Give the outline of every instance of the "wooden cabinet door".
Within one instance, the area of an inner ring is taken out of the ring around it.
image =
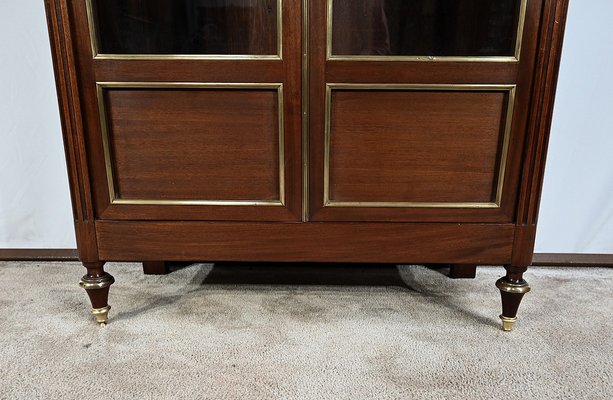
[[[418,221],[453,222],[512,222],[514,217],[536,48],[537,32],[542,0],[477,1],[415,0],[409,2],[401,0],[314,0],[310,10],[309,108],[310,112],[310,219],[316,221]]]
[[[207,1],[184,0],[77,0],[60,2],[70,12],[82,108],[89,172],[92,179],[96,216],[101,219],[294,221],[301,219],[301,23],[301,0]]]

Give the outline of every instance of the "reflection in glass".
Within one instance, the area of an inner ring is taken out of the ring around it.
[[[91,0],[92,4],[94,24],[97,31],[98,52],[102,54],[165,54],[220,55],[278,55],[277,32],[277,0]]]
[[[520,15],[521,0],[327,0],[332,2],[332,55],[377,56],[514,56]]]

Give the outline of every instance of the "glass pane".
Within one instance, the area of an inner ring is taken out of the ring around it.
[[[222,55],[278,55],[277,34],[277,0],[91,0],[92,4],[94,24],[97,31],[98,52],[102,54],[161,54]]]
[[[336,0],[332,2],[332,55],[377,56],[514,56],[521,3],[520,0]]]

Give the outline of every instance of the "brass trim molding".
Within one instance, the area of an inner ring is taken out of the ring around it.
[[[106,173],[110,203],[114,204],[141,205],[180,205],[233,206],[285,206],[286,202],[285,187],[285,141],[283,87],[283,83],[209,83],[187,82],[96,82],[97,97]],[[140,88],[155,89],[170,89],[174,88],[185,89],[203,89],[207,90],[222,89],[232,90],[247,89],[277,89],[279,144],[279,200],[168,200],[146,199],[122,199],[117,196],[114,177],[106,110],[104,98],[104,90],[109,88],[122,89],[136,89]]]
[[[523,294],[528,293],[531,289],[529,285],[525,280],[519,283],[514,283],[509,281],[504,278],[500,278],[500,279],[496,281],[496,287],[500,290],[509,293],[519,294]]]
[[[431,62],[511,62],[516,63],[520,61],[521,50],[527,9],[528,0],[521,0],[519,14],[517,24],[517,33],[515,47],[515,52],[513,56],[405,56],[351,55],[334,55],[332,52],[333,12],[333,0],[327,0],[326,27],[326,60],[335,61],[386,61]]]
[[[388,208],[467,208],[471,209],[500,208],[502,199],[513,119],[516,85],[506,84],[365,84],[327,83],[326,88],[325,122],[324,157],[324,190],[323,207],[365,207]],[[507,107],[497,181],[495,201],[491,202],[393,202],[383,201],[379,202],[365,201],[335,201],[330,198],[331,127],[332,90],[393,90],[416,91],[504,91],[508,92]]]
[[[99,277],[90,277],[86,275],[82,277],[79,283],[80,287],[86,290],[90,290],[103,289],[111,286],[115,281],[114,277],[106,272],[105,274]]]
[[[310,93],[309,88],[309,24],[310,0],[303,0],[302,11],[302,221],[307,222],[309,218],[309,135],[309,97]]]
[[[277,54],[271,55],[228,54],[111,54],[99,53],[99,39],[94,16],[94,11],[93,0],[85,0],[91,47],[92,55],[94,59],[118,60],[283,60],[283,0],[277,0]]]

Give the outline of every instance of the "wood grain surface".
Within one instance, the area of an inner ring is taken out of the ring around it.
[[[501,146],[505,128],[507,96],[506,92],[471,92],[384,90],[332,90],[331,102],[330,163],[330,201],[355,202],[495,202]]]
[[[204,260],[211,261],[301,261],[345,262],[436,263],[487,264],[502,264],[508,262],[511,253],[514,228],[513,224],[411,224],[393,223],[273,223],[171,222],[100,221],[96,224],[100,254],[103,259],[111,261],[155,261],[159,260],[176,261]]]
[[[121,89],[105,88],[110,142],[117,197],[121,199],[178,200],[280,200],[279,153],[279,130],[278,95],[276,89]]]

